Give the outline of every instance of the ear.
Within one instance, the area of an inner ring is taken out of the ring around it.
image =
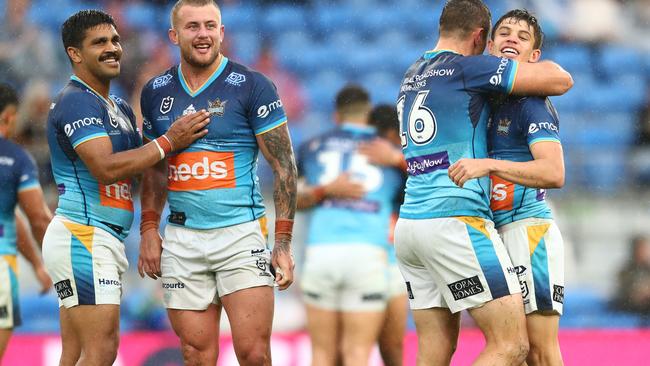
[[[223,42],[225,34],[225,27],[222,23],[220,31],[220,41]]]
[[[178,39],[178,35],[175,29],[172,28],[168,30],[168,36],[170,40],[174,45],[178,45],[179,44]]]
[[[538,62],[541,58],[541,50],[539,49],[535,49],[531,54],[530,58],[529,58],[528,62],[533,62],[531,63]]]
[[[495,45],[494,41],[493,41],[490,39],[488,39],[487,44],[488,53],[491,55],[495,54],[493,53],[494,49],[493,49]]]
[[[343,122],[341,118],[341,116],[339,112],[335,110],[333,114],[334,120],[337,125]]]
[[[66,48],[66,52],[68,56],[74,64],[78,64],[82,62],[82,58],[81,54],[80,49],[70,46]]]
[[[485,43],[487,38],[486,35],[486,30],[482,28],[478,28],[472,33],[473,37],[473,43],[475,50],[477,50],[478,54],[482,54],[484,52],[486,43]]]

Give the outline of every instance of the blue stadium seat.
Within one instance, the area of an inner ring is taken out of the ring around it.
[[[225,26],[226,38],[230,32],[236,32],[243,31],[254,32],[258,31],[258,27],[259,21],[257,8],[252,6],[242,6],[229,5],[221,7],[222,18],[222,22]]]
[[[604,70],[610,77],[614,77],[622,73],[639,71],[640,65],[643,65],[642,57],[640,52],[629,47],[621,46],[614,46],[604,47],[601,51],[601,64]]]
[[[324,70],[319,72],[305,82],[305,85],[309,99],[311,108],[317,111],[331,112],[333,109],[335,95],[343,86],[349,82],[338,70],[333,69],[331,70]]]
[[[342,4],[335,6],[317,6],[313,12],[314,22],[316,29],[320,34],[325,36],[334,30],[353,30],[358,29],[358,23],[356,19],[361,16],[358,9],[356,9],[346,4]]]
[[[571,43],[569,44],[559,45],[549,49],[543,53],[543,58],[553,60],[570,72],[585,72],[590,71],[591,67],[589,66],[592,63],[590,50],[586,46],[576,43]]]
[[[258,59],[261,49],[260,38],[256,32],[248,32],[243,31],[239,32],[229,32],[227,37],[229,46],[229,51],[235,56],[237,60],[247,65],[254,64]]]
[[[307,11],[302,7],[293,6],[287,5],[275,5],[265,9],[264,16],[260,19],[263,23],[264,35],[274,34],[286,31],[294,31],[303,30],[308,27],[307,17],[305,13]]]
[[[129,27],[140,30],[147,29],[153,29],[158,15],[156,7],[143,2],[136,2],[125,5],[124,12],[124,17]]]
[[[393,104],[396,102],[399,91],[400,84],[400,80],[391,73],[383,72],[374,72],[363,76],[359,82],[370,92],[372,101],[374,103],[388,103]]]

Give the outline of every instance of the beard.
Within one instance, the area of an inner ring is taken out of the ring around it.
[[[218,58],[220,53],[218,48],[214,47],[211,53],[207,57],[207,59],[203,58],[198,60],[193,54],[193,50],[190,45],[190,49],[185,52],[181,52],[181,55],[185,62],[191,66],[197,68],[206,68],[214,64],[214,63]]]

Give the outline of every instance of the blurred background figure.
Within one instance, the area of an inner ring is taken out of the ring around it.
[[[630,241],[630,247],[629,258],[620,270],[618,278],[618,285],[615,302],[615,307],[620,310],[641,315],[645,326],[650,325],[650,240],[647,236],[641,235],[633,237]]]

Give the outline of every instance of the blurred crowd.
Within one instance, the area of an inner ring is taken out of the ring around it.
[[[371,90],[374,102],[394,102],[403,71],[422,52],[434,46],[442,0],[219,0],[226,29],[225,54],[264,73],[275,82],[289,118],[293,141],[296,146],[310,137],[333,126],[332,117],[334,93],[345,83],[355,80]],[[650,0],[486,0],[496,19],[507,10],[517,7],[528,8],[538,15],[546,35],[545,54],[567,68],[574,76],[576,87],[566,96],[555,100],[561,118],[567,166],[567,192],[585,191],[608,192],[616,185],[636,183],[650,185],[650,40]],[[171,0],[0,0],[0,81],[9,83],[19,90],[22,100],[15,139],[32,153],[38,164],[41,182],[52,207],[57,196],[50,169],[45,130],[45,123],[52,98],[66,82],[71,71],[61,43],[59,29],[62,21],[77,10],[101,7],[116,19],[124,51],[121,76],[112,85],[112,93],[129,100],[138,116],[140,91],[145,82],[178,62],[178,55],[167,38]],[[647,238],[634,239],[631,259],[620,275],[620,292],[615,305],[626,311],[650,314],[650,245]],[[132,301],[134,312],[145,313],[152,319],[165,319],[162,313],[151,314],[153,299],[144,297]],[[130,242],[128,250],[130,263],[137,261],[137,242]],[[262,164],[260,171],[262,182],[268,182],[270,170]],[[618,126],[614,131],[605,129],[611,124]],[[640,298],[632,304],[623,299]]]

